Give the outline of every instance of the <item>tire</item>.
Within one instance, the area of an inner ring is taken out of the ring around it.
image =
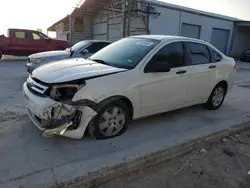
[[[210,95],[209,99],[208,100],[205,104],[204,107],[209,110],[215,110],[219,109],[221,105],[222,105],[226,95],[227,90],[225,84],[221,83],[217,84]],[[217,94],[217,99],[216,97]],[[219,93],[221,94],[218,94]]]
[[[240,61],[245,62],[246,60],[246,58],[243,54],[240,59]]]
[[[3,55],[1,51],[0,52],[0,60],[1,60]]]
[[[89,124],[88,129],[88,133],[93,137],[98,140],[108,139],[111,138],[116,137],[122,134],[126,131],[128,123],[130,120],[130,113],[129,109],[126,104],[122,101],[121,100],[117,100],[110,103],[105,106],[99,110],[99,112],[92,120]],[[117,113],[114,113],[114,109],[116,109]]]

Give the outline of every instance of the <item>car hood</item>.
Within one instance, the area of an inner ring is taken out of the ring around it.
[[[80,59],[74,58],[76,59],[71,59],[59,61],[53,63],[49,63],[41,66],[34,70],[32,74],[32,77],[46,83],[61,83],[75,80],[80,79],[86,79],[103,76],[115,73],[121,72],[127,70],[127,69],[118,68],[102,64],[92,61],[84,59]]]
[[[46,52],[36,53],[29,56],[28,58],[33,59],[43,59],[45,60],[54,59],[69,58],[70,56],[70,52],[64,51],[50,51]]]

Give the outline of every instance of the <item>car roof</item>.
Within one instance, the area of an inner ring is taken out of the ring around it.
[[[199,39],[186,37],[171,35],[139,35],[135,36],[131,36],[131,37],[136,38],[141,38],[150,39],[162,41],[164,40],[165,41],[176,40],[174,39],[179,40],[188,41],[192,42],[196,42],[208,44],[207,42]]]
[[[181,36],[169,35],[138,35],[136,36],[132,36],[130,37],[137,38],[143,38],[148,39],[161,40],[159,41],[164,40],[171,40],[175,39],[184,40],[196,41],[205,42],[203,41],[198,39],[186,37]]]

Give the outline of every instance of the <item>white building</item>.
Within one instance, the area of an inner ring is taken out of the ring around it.
[[[150,34],[179,35],[201,39],[211,43],[224,53],[239,56],[242,51],[250,46],[247,42],[250,37],[250,29],[247,28],[249,23],[235,18],[201,11],[154,0],[85,0],[80,8],[76,8],[70,16],[66,17],[66,23],[64,19],[64,24],[60,21],[53,25],[53,29],[57,31],[57,36],[59,39],[68,35],[68,40],[73,44],[80,40],[89,39],[100,39],[104,40],[115,41],[127,36],[133,35]],[[83,22],[77,25],[76,20],[81,20],[82,18]],[[79,27],[83,30],[78,31]],[[49,29],[51,31],[52,25]]]

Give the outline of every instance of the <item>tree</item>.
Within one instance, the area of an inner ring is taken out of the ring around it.
[[[41,28],[37,28],[37,31],[42,32],[43,32]]]

